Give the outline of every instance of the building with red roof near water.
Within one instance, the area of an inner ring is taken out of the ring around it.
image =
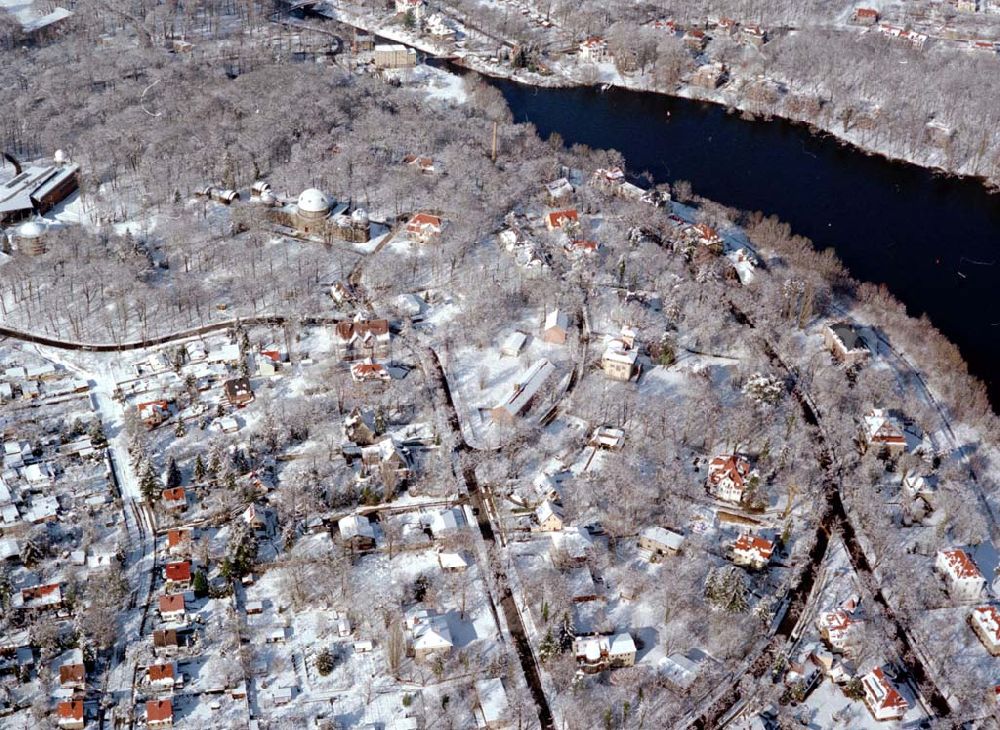
[[[877,667],[861,679],[864,693],[864,701],[872,715],[877,721],[896,720],[901,719],[909,708],[909,703],[899,692],[888,678],[880,667]]]
[[[991,654],[995,656],[1000,656],[1000,612],[994,605],[985,605],[974,609],[969,618],[970,624],[981,641]]]
[[[750,480],[756,475],[751,469],[749,460],[744,456],[735,454],[717,456],[710,462],[708,470],[708,487],[711,494],[725,501],[739,503],[744,499]]]
[[[164,700],[151,700],[146,702],[146,719],[147,727],[152,728],[165,728],[172,727],[173,723],[173,713],[171,700],[166,699]]]
[[[166,581],[187,586],[191,583],[192,577],[191,561],[183,561],[181,562],[168,563],[165,567],[164,573]]]
[[[84,714],[84,704],[82,700],[61,701],[57,707],[58,723],[59,727],[68,730],[81,730],[85,727]]]
[[[739,537],[733,546],[733,562],[737,565],[758,569],[765,567],[770,561],[773,551],[773,543],[767,539],[745,533]]]
[[[939,550],[936,558],[935,567],[944,579],[950,596],[958,600],[976,600],[981,596],[985,586],[985,580],[979,569],[965,551],[960,549]]]

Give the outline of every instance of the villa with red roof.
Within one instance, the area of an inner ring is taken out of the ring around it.
[[[192,579],[191,561],[183,561],[179,562],[169,563],[165,566],[164,573],[166,581],[180,586],[189,587]]]
[[[443,230],[443,220],[438,216],[423,212],[419,212],[412,217],[407,224],[407,234],[410,239],[422,243],[427,243],[438,236]]]
[[[180,622],[184,620],[185,616],[185,602],[183,593],[163,595],[159,597],[158,606],[159,612],[162,620],[169,622]]]
[[[956,600],[965,601],[972,601],[980,598],[985,587],[985,580],[979,569],[966,552],[960,549],[940,550],[936,556],[935,567],[945,580],[949,595]]]
[[[61,701],[57,707],[58,724],[61,729],[70,730],[81,730],[85,727],[84,712],[84,704],[82,700]]]
[[[823,611],[817,616],[816,623],[822,637],[832,648],[842,652],[847,650],[853,638],[857,624],[846,610],[839,609],[831,611]]]
[[[984,605],[974,609],[969,618],[970,624],[978,637],[990,653],[995,656],[1000,656],[1000,612],[994,605]]]
[[[725,501],[737,503],[741,502],[744,498],[749,485],[748,482],[755,477],[755,472],[752,472],[749,460],[744,456],[735,454],[717,456],[709,464],[707,481],[709,492],[714,496]]]
[[[862,685],[864,693],[864,701],[872,715],[877,721],[897,720],[902,718],[909,708],[909,703],[899,692],[888,678],[880,667],[876,668],[862,678]]]
[[[172,702],[168,699],[162,700],[150,700],[146,702],[146,723],[148,728],[168,728],[173,726],[173,717]]]
[[[733,545],[733,562],[738,565],[755,569],[762,569],[769,563],[773,552],[773,543],[766,539],[746,533],[740,536]]]

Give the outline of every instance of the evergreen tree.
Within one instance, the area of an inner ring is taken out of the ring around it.
[[[100,421],[95,420],[91,423],[88,434],[92,444],[95,448],[101,448],[107,445],[107,439]]]
[[[168,461],[166,473],[166,488],[171,489],[181,485],[182,479],[180,471],[173,456],[171,456]]]
[[[196,483],[200,483],[206,478],[206,468],[204,462],[200,453],[196,457],[194,468],[194,479]]]
[[[147,501],[154,501],[159,495],[160,489],[160,485],[152,464],[148,459],[141,464],[139,472],[139,484],[142,495]]]

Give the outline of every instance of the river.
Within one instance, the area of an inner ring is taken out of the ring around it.
[[[990,195],[978,181],[942,177],[919,167],[870,156],[786,121],[747,121],[717,105],[619,89],[571,88],[536,88],[501,79],[489,79],[504,95],[516,121],[531,121],[543,137],[557,132],[566,143],[616,149],[624,155],[630,172],[649,172],[657,183],[688,179],[697,194],[732,207],[777,215],[821,249],[833,248],[856,279],[885,284],[914,317],[926,314],[938,329],[959,346],[972,371],[987,383],[994,408],[1000,405],[1000,383],[994,364],[1000,360],[1000,309],[992,298],[1000,289],[1000,195]]]

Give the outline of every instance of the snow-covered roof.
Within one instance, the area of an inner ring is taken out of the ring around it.
[[[569,323],[568,317],[565,312],[559,309],[555,309],[548,313],[545,320],[544,329],[547,330],[555,328],[559,328],[564,330],[568,329]]]
[[[375,535],[374,530],[367,517],[360,515],[348,515],[338,521],[338,528],[340,533],[343,538],[348,539],[355,537],[363,537],[375,540]]]
[[[300,211],[312,213],[324,213],[328,211],[330,207],[330,200],[323,192],[315,188],[310,188],[303,191],[299,196],[297,200],[297,206]]]
[[[554,365],[546,359],[542,359],[532,365],[519,380],[520,387],[516,388],[507,400],[497,405],[496,407],[507,411],[513,416],[520,414],[528,405],[538,392],[541,387],[555,369]]]
[[[679,551],[683,544],[684,536],[659,526],[647,526],[640,532],[640,536],[647,539],[662,545],[672,550]]]
[[[508,699],[500,677],[476,681],[475,688],[482,714],[487,727],[492,727],[500,721],[507,708]]]

